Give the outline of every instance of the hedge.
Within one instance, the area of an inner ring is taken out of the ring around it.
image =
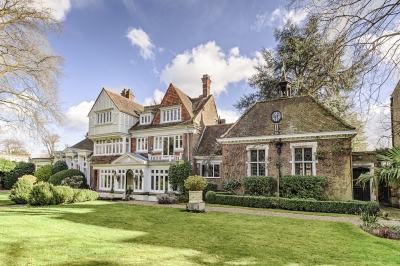
[[[72,203],[90,201],[96,200],[98,197],[98,192],[86,189],[73,189],[67,186],[54,186],[49,183],[42,182],[33,186],[29,195],[28,202],[31,205],[51,205],[68,203]]]
[[[68,170],[68,166],[66,162],[64,161],[58,161],[54,163],[52,167],[52,173],[53,175],[59,172],[64,170]]]
[[[361,212],[366,212],[370,214],[376,214],[380,210],[378,202],[350,201],[346,202],[336,201],[319,201],[311,199],[294,199],[271,197],[249,196],[222,195],[211,191],[206,194],[206,202],[211,203],[225,205],[261,208],[277,208],[289,210],[299,211],[316,212],[335,213],[358,214]]]
[[[247,176],[249,177],[244,177],[242,180],[242,186],[244,189],[244,193],[245,195],[254,196],[264,196],[268,197],[271,196],[273,180],[272,177],[264,176]]]
[[[17,182],[18,178],[24,175],[31,175],[33,174],[35,169],[35,165],[32,163],[19,162],[15,168],[9,172],[4,175],[4,188],[8,190],[12,188],[13,185]]]
[[[280,195],[284,198],[304,198],[302,199],[312,198],[320,200],[323,199],[323,195],[325,190],[325,186],[329,183],[326,176],[310,176],[292,175],[288,175],[280,178],[279,186],[280,190]]]
[[[34,173],[34,175],[37,179],[37,182],[48,182],[49,179],[52,174],[52,166],[50,165],[45,165],[41,167]]]
[[[67,169],[69,170],[64,170],[57,173],[51,176],[48,181],[50,183],[57,186],[57,185],[61,185],[62,180],[63,180],[68,177],[77,176],[82,176],[84,181],[81,185],[80,189],[81,188],[87,188],[87,183],[86,179],[84,175],[81,171],[74,169]]]
[[[9,197],[11,200],[18,204],[27,204],[30,196],[30,193],[33,187],[33,182],[30,181],[26,179],[19,179],[13,186],[10,192]]]
[[[216,192],[217,190],[217,185],[218,184],[209,182],[207,185],[207,186],[203,191],[203,199],[205,199],[205,196],[208,191],[212,191]]]

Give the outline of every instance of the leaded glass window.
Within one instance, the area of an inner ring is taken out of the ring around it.
[[[265,150],[251,150],[250,153],[250,173],[251,175],[260,176],[265,176],[266,172]]]
[[[295,157],[295,174],[298,175],[312,175],[313,171],[313,157],[312,148],[296,148],[294,149]]]

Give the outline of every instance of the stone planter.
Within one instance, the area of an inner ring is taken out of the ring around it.
[[[196,203],[203,202],[202,195],[203,191],[189,191],[189,203]]]
[[[202,195],[203,191],[189,191],[189,202],[187,205],[187,211],[204,212],[205,207],[205,203],[203,202]]]

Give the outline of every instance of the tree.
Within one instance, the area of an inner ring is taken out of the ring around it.
[[[346,52],[347,58],[347,65],[354,66],[365,63],[367,67],[360,79],[363,86],[360,86],[358,90],[360,97],[365,97],[368,101],[375,96],[379,96],[379,91],[382,85],[388,80],[392,78],[397,81],[400,77],[400,34],[398,27],[398,22],[400,18],[400,1],[380,0],[381,1],[359,0],[345,0],[339,1],[323,0],[319,1],[309,0],[292,0],[290,7],[305,10],[309,15],[318,17],[320,21],[319,29],[324,39],[333,39],[340,36],[344,39],[341,45],[337,47],[338,51]]]
[[[48,157],[54,157],[55,147],[56,143],[60,140],[60,136],[57,134],[48,133],[46,132],[47,133],[42,133],[41,140],[43,144],[46,148]]]
[[[66,162],[62,160],[60,161],[58,161],[53,164],[52,169],[52,173],[53,175],[61,171],[69,169],[68,168],[68,166]]]
[[[59,99],[58,81],[62,76],[61,67],[63,59],[52,52],[47,36],[51,32],[57,33],[62,29],[62,25],[58,22],[52,14],[52,10],[43,6],[40,0],[3,0],[0,4],[0,109],[0,128],[7,129],[24,129],[35,132],[41,132],[48,123],[61,123],[61,115]]]
[[[284,27],[275,30],[275,38],[278,46],[273,50],[262,48],[262,54],[264,61],[255,66],[256,72],[249,80],[249,85],[258,91],[245,95],[234,105],[241,113],[256,101],[270,100],[278,97],[277,85],[281,80],[283,75],[287,76],[292,85],[292,96],[311,94],[323,103],[337,115],[359,129],[359,133],[354,140],[356,150],[366,150],[366,139],[363,135],[363,124],[359,121],[358,116],[354,111],[354,106],[350,96],[360,86],[359,77],[365,68],[365,62],[347,67],[345,63],[345,52],[338,48],[343,45],[344,39],[343,35],[329,41],[319,32],[319,19],[315,17],[310,17],[303,27],[288,21]]]
[[[2,150],[7,154],[27,154],[29,153],[25,150],[24,145],[22,142],[22,141],[15,139],[5,139],[1,141]]]
[[[182,159],[177,162],[169,167],[168,175],[169,179],[169,182],[172,187],[173,190],[178,190],[179,192],[184,193],[185,191],[184,182],[192,173],[193,172],[192,167],[189,161],[185,160]]]
[[[35,165],[32,163],[19,162],[17,165],[14,169],[4,175],[4,188],[7,189],[11,189],[13,185],[17,182],[18,178],[19,178],[24,175],[31,175],[33,174],[35,169]]]
[[[249,80],[249,85],[258,91],[244,96],[234,105],[239,111],[244,111],[257,100],[270,100],[278,97],[277,85],[280,81],[283,74],[281,69],[284,67],[286,75],[292,84],[292,95],[300,95],[311,94],[323,102],[336,113],[342,116],[344,112],[350,110],[352,106],[348,100],[349,93],[353,91],[358,84],[358,77],[363,69],[362,65],[347,68],[344,63],[344,53],[339,48],[343,42],[343,38],[339,37],[330,41],[324,39],[318,30],[319,21],[316,17],[311,17],[303,28],[289,21],[282,29],[276,29],[274,35],[277,42],[277,47],[273,50],[263,48],[262,51],[264,62],[255,66],[257,73],[252,76]]]

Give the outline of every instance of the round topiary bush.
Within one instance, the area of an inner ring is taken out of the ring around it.
[[[67,169],[69,170],[64,170],[57,173],[53,175],[49,178],[48,182],[56,186],[61,185],[61,183],[64,179],[73,177],[74,176],[82,176],[83,178],[83,182],[80,187],[81,188],[87,188],[87,183],[86,179],[84,175],[81,171],[74,169]]]
[[[195,176],[189,176],[184,182],[184,186],[187,190],[192,191],[202,191],[206,188],[208,183],[207,182],[205,178],[197,175],[193,175]]]
[[[64,161],[58,161],[54,163],[52,167],[52,173],[53,175],[59,172],[64,170],[68,170],[68,166],[66,162]]]
[[[56,203],[55,200],[53,193],[53,185],[50,184],[45,182],[41,182],[33,186],[32,190],[31,190],[28,202],[31,205],[52,205]]]
[[[30,193],[33,187],[33,182],[27,179],[22,179],[20,178],[13,186],[10,192],[9,198],[13,201],[18,204],[27,204],[30,196]]]
[[[19,178],[17,179],[19,180],[24,179],[29,181],[33,184],[36,183],[37,180],[35,176],[31,175],[24,175]]]
[[[74,191],[71,187],[67,186],[54,186],[53,189],[53,195],[55,200],[55,204],[61,204],[72,203],[74,199]]]
[[[34,175],[37,179],[37,182],[48,182],[48,180],[52,174],[52,166],[50,165],[45,165],[41,167],[34,173]]]

